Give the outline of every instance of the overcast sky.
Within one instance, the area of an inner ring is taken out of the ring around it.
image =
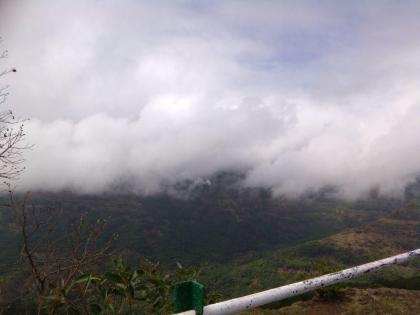
[[[296,196],[306,191],[334,185],[343,197],[361,197],[374,187],[384,194],[398,194],[420,174],[420,1],[205,1],[67,0],[0,0],[0,32],[10,56],[1,66],[15,66],[19,72],[1,78],[3,84],[9,83],[11,95],[7,104],[19,116],[32,118],[26,126],[29,142],[35,145],[32,151],[26,153],[26,170],[19,183],[21,189],[72,189],[82,192],[101,192],[128,182],[134,191],[151,194],[181,180],[205,178],[219,171],[232,170],[247,173],[244,185],[271,187],[276,193]]]

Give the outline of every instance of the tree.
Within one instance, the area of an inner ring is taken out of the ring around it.
[[[0,113],[0,178],[1,178],[7,181],[17,178],[24,168],[22,165],[23,161],[22,152],[29,147],[24,142],[25,133],[24,132],[24,120],[16,118],[11,110],[5,110]],[[1,106],[5,105],[9,93],[7,84],[3,86],[0,86],[0,104]],[[0,78],[1,78],[8,74],[17,72],[16,68],[6,68],[0,71]],[[0,50],[0,61],[6,59],[8,56],[8,50]],[[2,38],[0,38],[0,45],[2,42]]]
[[[14,211],[14,222],[9,224],[21,240],[20,258],[22,263],[19,272],[8,276],[7,289],[0,293],[11,292],[9,300],[0,294],[0,314],[14,314],[18,313],[33,314],[157,314],[170,313],[170,289],[177,281],[195,279],[199,272],[193,268],[185,268],[178,264],[177,271],[170,274],[163,271],[158,263],[152,263],[146,260],[134,269],[119,258],[113,260],[112,265],[105,270],[106,260],[112,255],[111,242],[114,238],[103,239],[106,221],[100,219],[89,222],[83,215],[71,223],[64,220],[61,212],[57,207],[37,206],[29,204],[29,193],[22,196],[13,191],[11,180],[16,179],[23,170],[23,152],[30,147],[25,143],[24,120],[16,118],[11,110],[0,112],[0,175],[8,189],[9,200],[8,207]],[[9,93],[7,85],[0,87],[0,105],[5,105]],[[0,71],[0,79],[8,74],[18,72],[14,67]],[[0,61],[8,58],[8,50],[0,50]]]
[[[187,267],[177,264],[176,270],[167,273],[159,264],[144,259],[134,268],[128,264],[111,249],[112,242],[115,236],[110,239],[103,233],[107,222],[101,219],[90,221],[83,216],[69,224],[57,207],[50,208],[43,206],[31,206],[27,204],[28,194],[18,200],[10,190],[10,204],[15,207],[16,219],[16,227],[22,239],[21,255],[25,264],[19,273],[20,281],[15,278],[10,282],[20,286],[20,298],[11,299],[7,307],[10,312],[4,314],[13,314],[24,311],[40,314],[120,315],[137,314],[141,315],[156,314],[171,314],[171,290],[177,282],[196,279],[200,271],[193,267]]]

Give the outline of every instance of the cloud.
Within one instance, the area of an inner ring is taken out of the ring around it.
[[[259,2],[129,1],[9,1],[0,2],[0,28],[10,54],[8,62],[18,68],[18,74],[6,77],[12,87],[9,101],[18,115],[32,117],[26,128],[29,142],[35,144],[34,149],[27,153],[27,169],[20,182],[21,189],[71,189],[91,193],[105,191],[128,182],[138,192],[154,193],[183,180],[204,178],[221,171],[232,170],[247,174],[243,185],[271,187],[276,193],[296,196],[307,191],[334,186],[342,197],[361,197],[374,187],[385,194],[399,195],[406,185],[416,179],[420,171],[419,115],[420,111],[420,45],[416,33],[420,23],[415,14],[420,8],[416,1],[398,2],[392,1],[339,3],[332,1],[280,2],[264,1]]]

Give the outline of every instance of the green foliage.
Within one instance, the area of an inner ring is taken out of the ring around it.
[[[309,198],[293,201],[272,200],[263,191],[253,190],[238,192],[226,186],[215,186],[205,188],[188,199],[178,199],[165,196],[142,197],[114,195],[92,196],[77,196],[72,194],[40,195],[37,203],[46,204],[59,198],[63,223],[58,225],[57,235],[52,235],[54,240],[65,232],[65,227],[88,209],[87,223],[94,222],[99,217],[106,217],[108,222],[105,238],[116,233],[120,235],[115,252],[125,257],[109,266],[103,263],[92,268],[84,268],[81,273],[69,280],[65,277],[53,282],[42,297],[29,296],[27,300],[37,303],[45,313],[70,314],[161,314],[168,312],[171,286],[178,281],[194,279],[198,277],[196,270],[178,265],[176,271],[168,272],[168,262],[178,261],[203,265],[199,280],[206,288],[206,304],[263,290],[310,278],[382,257],[378,252],[372,257],[372,249],[363,251],[331,242],[317,241],[323,237],[351,227],[387,236],[387,227],[401,221],[403,228],[408,220],[418,220],[418,202],[409,206],[415,210],[408,212],[401,210],[381,221],[382,225],[369,223],[387,214],[395,205],[392,201],[380,199],[350,203],[324,198]],[[418,272],[410,272],[420,266],[418,262],[413,262],[406,271],[398,267],[353,280],[346,286],[371,287],[382,286],[417,289],[420,277]],[[10,240],[17,236],[9,228],[10,217],[3,210],[0,225],[0,235],[8,236],[3,253],[13,253]],[[338,297],[341,287],[319,291],[316,296],[323,299],[334,299]],[[136,268],[130,267],[143,255],[162,261],[162,266],[146,262]],[[409,233],[400,233],[400,243],[406,246],[407,240],[418,235],[418,229]],[[1,281],[7,281],[11,273],[9,268]],[[1,257],[0,262],[6,262],[5,257]],[[16,282],[17,287],[23,283]]]
[[[34,203],[41,206],[55,205],[63,210],[60,221],[71,221],[87,211],[86,220],[93,221],[100,217],[107,219],[108,223],[105,238],[109,238],[115,234],[119,234],[118,250],[124,251],[128,259],[134,262],[141,256],[151,257],[164,263],[171,263],[175,260],[183,263],[196,264],[206,261],[215,262],[225,262],[246,253],[290,247],[311,240],[319,239],[350,227],[359,226],[383,216],[396,206],[394,201],[382,200],[348,203],[320,196],[303,197],[297,200],[279,200],[271,197],[267,190],[255,188],[251,189],[237,189],[237,180],[226,175],[212,179],[212,185],[198,188],[186,198],[176,198],[166,195],[159,195],[143,197],[132,195],[111,194],[97,195],[78,195],[64,192],[59,194],[39,193],[31,195]]]
[[[186,268],[179,264],[173,274],[163,272],[158,264],[146,261],[137,268],[132,268],[120,258],[113,261],[111,270],[103,273],[86,273],[82,274],[69,283],[62,278],[58,284],[50,289],[47,295],[41,297],[41,309],[48,314],[139,314],[169,314],[171,302],[170,296],[171,290],[176,282],[195,279],[199,274],[198,270],[190,267]]]

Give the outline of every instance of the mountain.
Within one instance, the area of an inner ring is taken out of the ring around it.
[[[289,247],[306,241],[319,239],[349,228],[354,228],[382,217],[402,204],[400,200],[379,198],[353,202],[340,201],[325,194],[309,194],[298,199],[290,199],[283,197],[273,197],[269,190],[257,188],[244,188],[239,185],[240,176],[231,174],[221,174],[211,179],[211,185],[206,184],[187,188],[177,187],[176,194],[164,194],[146,197],[133,194],[119,194],[81,195],[69,192],[55,193],[41,192],[33,193],[30,200],[39,208],[54,209],[61,213],[56,225],[64,227],[77,220],[83,214],[89,220],[94,221],[99,218],[106,219],[108,223],[106,231],[107,235],[119,234],[119,240],[115,245],[119,251],[123,251],[134,260],[141,256],[146,256],[165,262],[199,263],[207,261],[222,262],[250,253]],[[8,220],[3,220],[4,227]]]
[[[336,234],[322,241],[323,244],[329,245],[338,248],[350,250],[356,254],[369,255],[373,257],[379,257],[388,256],[420,247],[420,204],[418,200],[414,200],[403,208],[398,209],[390,214],[383,217],[378,220],[366,225],[361,228],[356,228]]]
[[[209,275],[216,274],[220,277],[208,276],[208,284],[213,286],[212,290],[222,290],[223,294],[232,297],[248,294],[325,274],[420,247],[420,199],[413,199],[405,205],[374,221],[355,228],[348,229],[318,240],[309,241],[284,249],[271,251],[243,260],[237,260],[232,263],[213,266],[207,270]],[[420,295],[420,261],[417,259],[407,264],[389,267],[363,277],[319,291],[270,305],[262,309],[243,314],[381,314],[418,314],[419,305],[415,299]]]
[[[259,188],[244,188],[239,185],[240,177],[234,174],[221,174],[199,185],[181,184],[169,193],[151,196],[141,196],[133,194],[110,193],[97,195],[82,195],[70,192],[53,193],[47,192],[34,192],[29,199],[39,211],[47,216],[54,214],[54,222],[57,232],[49,237],[57,237],[83,215],[88,222],[94,222],[99,219],[107,219],[105,239],[117,233],[119,237],[113,246],[116,253],[124,256],[135,264],[143,257],[161,261],[166,268],[172,268],[175,262],[200,266],[202,270],[200,280],[216,300],[236,297],[313,277],[377,259],[418,247],[420,243],[420,201],[418,185],[407,190],[406,199],[383,198],[373,194],[368,199],[349,202],[334,198],[328,191],[308,194],[295,199],[271,195],[270,190]],[[394,288],[393,294],[403,294],[404,289],[420,289],[420,262],[414,262],[408,265],[393,267],[337,287],[346,292],[356,292],[365,302],[364,296],[380,296],[367,290],[382,287]],[[0,254],[1,275],[8,274],[13,268],[19,252],[19,235],[11,223],[14,215],[7,207],[0,210],[0,243],[2,250]],[[310,307],[319,302],[312,293],[301,297],[270,306],[263,311],[280,311],[279,306],[289,305],[296,301],[302,307]]]

